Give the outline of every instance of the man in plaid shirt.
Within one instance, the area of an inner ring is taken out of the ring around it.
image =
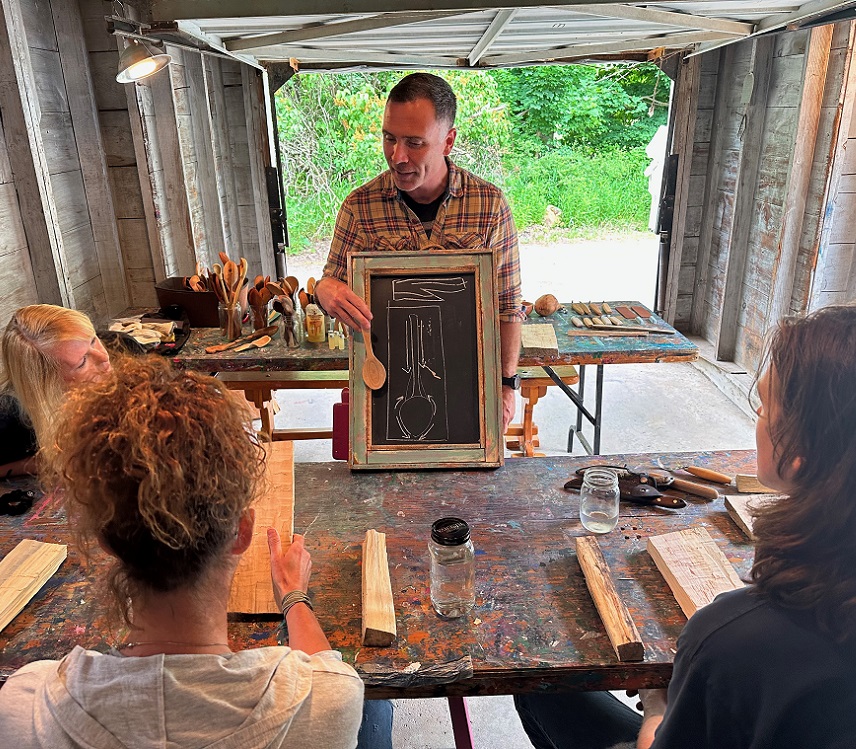
[[[383,119],[384,154],[390,169],[348,195],[339,212],[327,264],[314,292],[326,312],[354,329],[369,330],[372,315],[367,304],[346,285],[348,256],[350,252],[428,250],[432,247],[446,249],[489,249],[493,251],[499,291],[503,413],[503,434],[514,414],[521,324],[522,319],[518,244],[516,230],[507,201],[499,188],[458,167],[448,158],[455,141],[456,96],[447,82],[438,76],[417,72],[402,79],[389,93]]]

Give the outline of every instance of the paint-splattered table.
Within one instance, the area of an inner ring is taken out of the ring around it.
[[[578,495],[563,491],[563,484],[578,467],[592,464],[593,458],[567,456],[510,461],[497,470],[353,473],[342,463],[296,464],[295,532],[304,533],[313,558],[312,594],[319,619],[333,646],[366,678],[370,698],[504,694],[537,690],[638,688],[664,686],[670,677],[676,640],[686,619],[645,549],[647,536],[704,525],[743,578],[750,570],[752,547],[726,512],[721,498],[710,503],[690,497],[686,509],[674,511],[622,503],[619,527],[598,539],[622,596],[646,645],[644,662],[618,663],[586,587],[574,551],[573,537],[584,533],[578,518]],[[73,546],[59,571],[16,619],[0,634],[0,679],[31,660],[61,657],[76,644],[105,651],[122,632],[111,635],[107,617],[97,602],[92,580],[106,576],[103,559],[86,573]],[[471,615],[455,621],[442,621],[431,609],[428,592],[427,540],[432,520],[454,514],[469,521],[477,554],[477,604]],[[368,528],[385,531],[399,634],[391,648],[361,648],[361,543]],[[0,554],[7,554],[22,537],[65,543],[69,536],[62,511],[54,500],[43,499],[29,515],[0,522]],[[701,465],[729,474],[754,472],[754,451],[727,452],[613,456],[610,462],[649,466],[659,457],[665,466]],[[279,621],[234,621],[229,626],[233,649],[281,643],[283,635]]]
[[[599,454],[603,414],[603,387],[604,365],[664,362],[689,362],[698,358],[698,347],[654,313],[644,325],[664,331],[642,337],[584,336],[567,335],[573,329],[569,305],[546,319],[532,313],[525,325],[552,323],[558,342],[558,356],[521,356],[520,367],[543,366],[548,375],[568,396],[577,408],[576,424],[569,429],[568,452],[572,452],[574,434],[589,453]],[[262,418],[262,430],[279,439],[330,438],[330,430],[273,430],[270,408],[273,391],[277,389],[321,387],[339,388],[347,385],[348,350],[330,350],[327,344],[302,343],[298,349],[288,348],[280,334],[265,349],[207,354],[204,348],[224,342],[217,328],[194,329],[184,347],[172,360],[176,367],[220,374],[230,387],[244,391],[248,400],[258,407]],[[579,366],[580,377],[576,392],[565,384],[552,368],[561,365]],[[595,396],[593,414],[585,405],[586,365],[596,365]],[[583,433],[583,418],[592,424],[594,431],[591,445]],[[619,305],[640,306],[639,302],[610,302],[614,310]]]
[[[574,315],[570,309],[570,303],[566,303],[559,311],[544,319],[533,312],[524,325],[550,324],[554,327],[558,344],[558,356],[540,355],[536,357],[521,356],[519,366],[542,366],[553,381],[573,402],[577,409],[576,424],[571,426],[568,437],[568,452],[572,451],[575,434],[589,454],[599,454],[603,415],[603,391],[604,365],[695,361],[698,357],[698,347],[655,313],[643,322],[645,327],[663,332],[642,336],[578,335],[570,320]],[[552,368],[561,365],[573,365],[579,367],[579,382],[575,392],[558,377]],[[585,405],[586,365],[596,365],[595,402],[592,414]],[[613,310],[622,305],[629,307],[645,306],[635,301],[608,301]],[[583,418],[593,426],[593,437],[591,445],[583,433]]]

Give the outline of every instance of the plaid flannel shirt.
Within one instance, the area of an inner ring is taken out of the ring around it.
[[[523,320],[518,243],[516,230],[508,203],[499,188],[448,161],[449,171],[448,190],[435,218],[429,238],[421,221],[403,201],[388,170],[351,193],[338,212],[330,252],[322,275],[347,281],[348,253],[375,251],[414,251],[439,246],[445,249],[473,249],[484,248],[492,250],[497,277],[500,321],[513,322]]]

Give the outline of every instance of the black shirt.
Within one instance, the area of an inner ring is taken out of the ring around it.
[[[422,223],[430,239],[432,226],[441,205],[449,193],[444,192],[438,199],[426,204],[417,202],[407,193],[399,191],[399,194],[406,205],[412,210]]]
[[[0,394],[0,465],[12,462],[35,455],[38,449],[35,432],[31,426],[23,420],[15,398],[8,394]]]
[[[722,594],[692,617],[679,638],[673,676],[668,689],[668,707],[664,721],[658,729],[651,749],[851,749],[856,746],[856,721],[850,711],[856,708],[856,641],[841,646],[818,631],[810,613],[786,611],[768,601],[751,586],[737,591]]]

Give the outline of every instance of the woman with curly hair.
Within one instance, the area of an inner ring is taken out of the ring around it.
[[[110,358],[88,317],[81,312],[50,304],[37,304],[18,309],[12,316],[3,334],[2,349],[3,374],[0,383],[0,440],[3,446],[0,456],[0,477],[34,472],[34,457],[39,445],[47,442],[57,411],[69,389],[80,383],[101,377],[110,371]]]
[[[44,447],[47,477],[62,491],[70,525],[87,554],[99,547],[113,559],[109,581],[117,611],[115,621],[126,625],[129,633],[110,652],[104,654],[77,647],[62,660],[32,662],[10,677],[0,693],[0,719],[6,744],[17,749],[89,747],[216,747],[223,749],[298,747],[354,748],[361,719],[363,684],[354,670],[330,647],[307,598],[311,561],[299,534],[284,554],[276,529],[267,529],[274,592],[287,624],[290,647],[268,647],[232,652],[227,623],[228,592],[240,557],[251,543],[254,521],[253,502],[263,475],[263,450],[248,427],[247,407],[212,377],[175,370],[157,356],[118,362],[113,375],[70,391],[57,422],[55,443]]]
[[[773,336],[756,389],[760,400],[756,431],[758,479],[784,496],[755,510],[753,532],[757,539],[750,586],[721,595],[693,615],[679,638],[673,675],[668,690],[642,690],[644,719],[608,693],[516,697],[516,704],[527,733],[537,748],[637,746],[641,749],[792,749],[842,749],[856,747],[856,723],[851,712],[856,704],[856,402],[856,305],[826,307],[805,318],[784,319]]]

